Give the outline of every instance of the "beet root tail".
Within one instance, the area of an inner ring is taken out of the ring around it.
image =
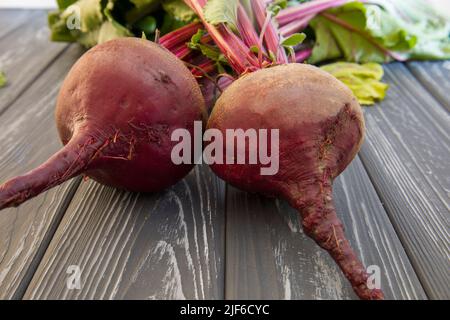
[[[342,271],[351,284],[355,292],[361,299],[368,300],[380,300],[384,299],[384,295],[380,289],[370,289],[368,283],[369,276],[364,266],[354,252],[345,236],[343,225],[337,215],[333,203],[331,185],[325,193],[321,187],[320,195],[316,201],[311,202],[306,206],[300,208],[302,219],[303,229],[316,243],[328,252],[339,266]]]
[[[74,138],[63,148],[43,164],[37,168],[21,176],[16,177],[8,181],[0,186],[0,210],[10,207],[16,207],[28,200],[84,172],[95,157],[102,143],[91,137],[84,137]]]

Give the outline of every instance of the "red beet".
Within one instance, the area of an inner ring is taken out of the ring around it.
[[[351,283],[356,293],[363,299],[383,299],[381,290],[369,289],[367,285],[368,276],[364,267],[356,256],[344,234],[343,226],[336,214],[332,198],[332,184],[334,179],[341,174],[357,154],[363,141],[365,128],[361,108],[356,99],[347,87],[330,75],[310,65],[291,64],[261,70],[242,77],[231,85],[218,100],[208,123],[208,129],[218,129],[225,135],[226,129],[279,129],[279,145],[280,161],[279,172],[273,176],[261,175],[262,165],[215,164],[211,167],[216,174],[236,187],[249,191],[287,199],[293,207],[299,210],[304,231],[311,237],[333,257]],[[245,151],[248,156],[249,150],[248,143]]]
[[[200,89],[195,79],[183,63],[167,50],[151,42],[133,38],[125,38],[111,41],[93,48],[81,57],[71,70],[63,84],[57,101],[56,120],[60,137],[65,147],[40,167],[22,176],[13,179],[0,186],[0,209],[17,205],[71,178],[83,173],[103,184],[134,191],[145,192],[154,192],[170,186],[180,180],[192,169],[192,165],[174,165],[171,159],[171,152],[175,143],[171,141],[171,134],[175,129],[186,128],[193,134],[194,121],[206,120],[206,108]]]

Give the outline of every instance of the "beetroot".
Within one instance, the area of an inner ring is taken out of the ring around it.
[[[132,38],[126,38],[111,41],[93,48],[81,57],[71,70],[63,84],[57,101],[56,120],[60,137],[65,147],[40,167],[22,176],[13,179],[0,186],[0,209],[18,205],[31,198],[82,173],[103,184],[134,191],[151,192],[160,190],[173,184],[182,178],[192,169],[192,165],[175,165],[171,160],[171,152],[175,143],[171,141],[171,134],[175,129],[184,128],[193,133],[194,121],[205,120],[206,114],[205,104],[199,87],[194,77],[181,61],[168,51],[149,41]]]
[[[267,166],[244,164],[212,164],[213,171],[224,180],[241,189],[287,199],[293,207],[299,210],[304,231],[333,257],[351,283],[356,293],[363,299],[380,299],[384,296],[380,290],[368,288],[367,283],[368,276],[363,265],[357,258],[344,234],[343,226],[336,214],[332,198],[332,182],[349,164],[354,158],[359,150],[363,141],[365,127],[361,108],[356,99],[348,88],[332,76],[313,66],[297,64],[289,64],[261,70],[242,77],[227,88],[217,102],[208,123],[208,129],[219,129],[225,137],[226,129],[279,129],[279,172],[273,176],[261,175],[261,168]],[[249,157],[249,144],[246,144],[246,153]],[[268,146],[272,151],[275,146]],[[227,153],[226,146],[223,153]]]
[[[257,45],[248,35],[250,31],[235,33],[231,25],[240,25],[240,30],[255,28],[245,19],[240,18],[246,11],[240,12],[235,21],[229,22],[234,18],[224,19],[216,14],[225,1],[217,1],[206,8],[207,0],[183,0],[196,14],[239,78],[227,88],[217,102],[208,123],[208,130],[221,132],[217,136],[227,136],[227,132],[241,133],[228,139],[214,156],[213,171],[226,181],[241,189],[287,199],[293,207],[299,210],[304,231],[309,235],[334,258],[352,285],[358,296],[364,299],[383,299],[382,290],[369,288],[367,271],[356,256],[344,234],[343,226],[336,214],[332,198],[332,182],[352,161],[362,145],[365,127],[361,108],[351,91],[337,79],[313,66],[287,63],[297,59],[294,48],[305,36],[298,35],[293,43],[281,37],[273,20],[274,9],[267,6],[269,2],[262,0],[250,0],[251,5],[260,29],[252,32],[260,35]],[[267,150],[272,155],[267,158],[279,158],[278,166],[269,163],[274,175],[266,175]],[[256,132],[260,132],[259,143],[254,143]],[[280,140],[266,137],[268,131]],[[289,58],[285,53],[285,46],[289,46]],[[214,147],[222,146],[214,141]],[[222,151],[226,158],[220,159]],[[209,144],[206,150],[214,149]]]

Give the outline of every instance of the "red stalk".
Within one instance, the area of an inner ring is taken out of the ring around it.
[[[238,10],[238,28],[239,32],[242,37],[244,42],[248,47],[257,46],[259,45],[259,39],[258,35],[251,22],[245,10],[242,5],[239,5]],[[264,51],[265,51],[265,49],[259,46],[259,50]]]
[[[309,23],[315,16],[315,14],[311,14],[294,21],[280,28],[280,32],[283,37],[288,37],[297,32],[299,32],[303,30],[307,27]]]
[[[209,73],[213,72],[216,68],[216,65],[214,61],[208,59],[204,62],[199,64],[194,68],[191,68],[191,70],[192,74],[196,77],[202,77]]]
[[[219,48],[226,57],[232,67],[239,75],[253,69],[258,68],[258,62],[256,58],[251,55],[250,48],[243,43],[229,28],[224,25],[217,28],[208,22],[206,20],[203,12],[203,8],[206,4],[206,0],[184,0],[185,3],[195,12],[202,22],[204,26]]]
[[[184,43],[189,41],[192,37],[194,35],[198,32],[198,30],[202,28],[202,24],[198,22],[194,22],[176,30],[169,33],[159,39],[159,44],[167,49],[171,50],[171,48],[179,46],[180,43]]]
[[[194,54],[194,51],[189,48],[187,44],[196,33],[204,26],[199,22],[195,22],[173,31],[167,34],[159,39],[159,44],[164,47],[170,51],[181,60],[185,60],[187,62],[194,60],[198,56],[202,56],[199,54]],[[203,57],[204,62],[198,66],[198,69],[193,68],[191,70],[194,76],[199,77],[203,76],[205,74],[199,70],[203,70],[207,73],[213,71],[215,66],[214,62],[210,60]],[[200,41],[205,44],[211,42],[212,38],[208,35],[204,35]]]
[[[297,63],[302,63],[312,55],[312,48],[307,48],[309,49],[304,49],[297,52],[296,51],[295,59]]]
[[[266,3],[262,0],[251,0],[252,7],[254,11],[256,19],[261,29],[261,33],[263,36],[268,50],[275,54],[277,58],[276,62],[280,64],[284,64],[288,63],[288,59],[284,49],[280,44],[280,37],[274,24],[270,12],[268,15],[266,8]]]
[[[313,14],[315,15],[325,10],[332,8],[341,6],[346,3],[351,1],[349,0],[318,0],[310,2],[303,3],[296,6],[290,7],[281,11],[277,16],[277,20],[282,27],[289,23]]]
[[[182,45],[178,45],[178,47],[175,47],[169,50],[181,60],[185,59],[192,51],[185,43],[180,44]]]

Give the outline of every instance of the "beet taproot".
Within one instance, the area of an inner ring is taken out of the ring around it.
[[[58,97],[56,111],[56,121],[59,134],[65,147],[38,168],[24,175],[12,179],[0,186],[0,209],[19,205],[29,199],[78,175],[83,174],[103,184],[136,192],[153,192],[161,190],[179,181],[192,169],[192,165],[175,165],[171,160],[171,152],[175,143],[171,141],[171,133],[176,129],[182,128],[187,129],[193,134],[194,121],[206,121],[207,114],[204,100],[197,81],[183,63],[167,50],[152,42],[134,38],[122,38],[99,45],[85,53],[73,66],[63,84]]]
[[[279,172],[274,175],[261,175],[262,164],[222,164],[216,163],[210,166],[217,175],[234,186],[247,191],[260,193],[268,196],[284,198],[299,211],[304,231],[332,256],[352,285],[358,296],[364,299],[383,299],[382,290],[370,289],[367,284],[368,276],[364,267],[355,254],[345,236],[343,225],[337,216],[333,203],[332,185],[335,178],[342,173],[356,156],[362,144],[365,132],[364,120],[361,108],[351,91],[342,83],[330,75],[313,66],[301,64],[288,64],[260,70],[243,76],[228,87],[217,101],[208,123],[208,129],[219,129],[224,136],[227,129],[279,129]],[[234,154],[236,150],[227,150],[224,146],[223,154]],[[247,143],[245,151],[248,158],[250,150]],[[275,146],[269,145],[269,150],[273,150]]]

